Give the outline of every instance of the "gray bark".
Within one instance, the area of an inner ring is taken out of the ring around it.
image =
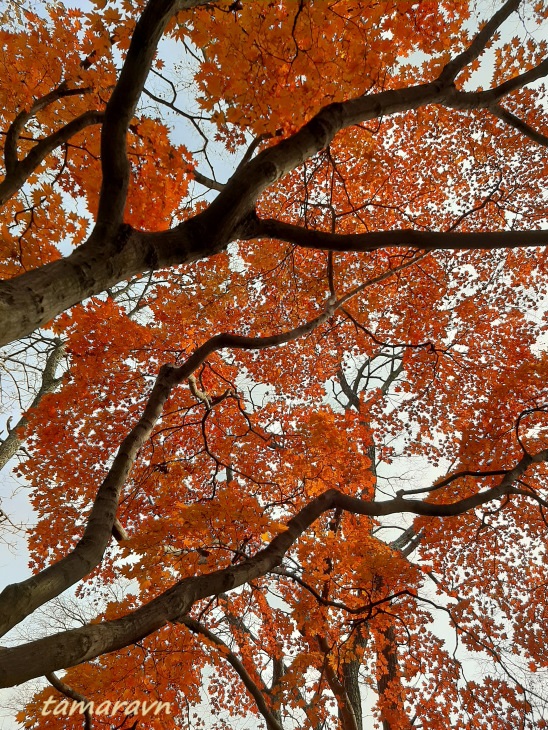
[[[127,131],[152,63],[157,44],[167,23],[176,11],[205,4],[205,0],[150,0],[137,24],[122,72],[106,108],[102,128],[102,185],[96,225],[89,240],[69,257],[0,283],[0,345],[28,334],[74,304],[137,274],[192,261],[216,254],[237,238],[272,236],[306,245],[306,239],[298,227],[271,221],[256,222],[254,207],[262,193],[271,185],[327,146],[341,129],[370,120],[410,111],[431,104],[441,104],[458,110],[491,109],[500,117],[500,99],[513,91],[548,74],[548,60],[488,91],[466,92],[457,90],[453,82],[459,71],[480,55],[489,39],[501,24],[519,5],[519,0],[508,1],[478,34],[468,49],[454,58],[435,81],[410,87],[385,91],[326,106],[296,133],[239,167],[207,210],[169,231],[144,234],[122,223],[130,170],[126,150]],[[333,250],[371,250],[382,245],[399,245],[403,234],[410,245],[425,248],[489,248],[517,245],[547,245],[548,232],[471,234],[461,233],[384,232],[371,234],[368,244],[365,239],[306,231],[313,246]]]

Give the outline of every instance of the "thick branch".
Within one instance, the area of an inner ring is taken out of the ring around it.
[[[255,203],[263,191],[286,174],[326,147],[340,130],[351,125],[416,109],[431,103],[443,103],[453,97],[453,91],[434,82],[405,88],[385,91],[326,106],[296,133],[275,146],[265,149],[235,173],[211,205],[210,209],[223,218],[228,214],[227,227],[234,229],[252,212]]]
[[[331,663],[329,656],[331,652],[328,642],[324,636],[317,635],[316,640],[320,649],[325,657],[323,668],[330,688],[337,700],[340,721],[342,730],[358,730],[357,722],[353,707],[346,690]]]
[[[425,251],[442,250],[489,250],[507,248],[518,248],[548,245],[548,230],[481,232],[460,232],[456,233],[444,232],[420,231],[409,229],[367,232],[360,234],[340,234],[310,230],[303,227],[271,219],[263,219],[255,222],[249,229],[249,238],[273,238],[298,245],[304,248],[318,249],[337,252],[351,251],[356,252],[369,252],[384,248],[416,249]]]
[[[342,365],[340,365],[336,372],[336,376],[341,387],[342,391],[348,400],[348,406],[351,406],[355,408],[357,412],[360,412],[361,405],[359,397],[354,389],[350,385],[347,380],[343,370]]]
[[[51,672],[87,661],[106,653],[118,650],[145,637],[170,622],[182,621],[196,601],[229,591],[267,574],[281,564],[284,556],[300,536],[324,513],[335,508],[372,517],[384,516],[399,513],[406,513],[436,517],[449,517],[463,514],[491,501],[498,500],[507,495],[519,495],[545,503],[531,491],[515,488],[511,485],[523,475],[530,465],[548,460],[548,449],[533,456],[525,455],[512,470],[507,473],[496,487],[448,504],[438,504],[399,497],[382,502],[368,501],[346,495],[332,488],[314,499],[287,523],[286,529],[278,535],[260,552],[236,565],[207,574],[183,579],[161,595],[125,617],[63,632],[16,648],[0,649],[0,687],[8,687]]]
[[[377,680],[377,688],[382,719],[382,730],[411,730],[412,726],[405,712],[401,696],[401,682],[399,675],[397,644],[394,627],[393,624],[382,631],[384,642],[381,652],[383,657],[381,673]]]
[[[189,9],[205,4],[207,0],[149,0],[135,28],[125,61],[117,83],[106,107],[101,140],[101,160],[103,177],[95,233],[99,239],[114,234],[122,222],[129,180],[129,165],[126,146],[127,131],[142,92],[164,29],[174,13],[184,9]]]
[[[59,313],[87,298],[106,290],[121,282],[141,273],[192,262],[215,254],[226,247],[228,240],[218,222],[211,220],[206,211],[172,230],[155,235],[135,231],[129,226],[122,226],[114,239],[102,246],[96,246],[89,242],[77,248],[70,256],[52,262],[14,278],[0,282],[0,346],[29,334],[38,327],[45,325]]]
[[[32,577],[17,584],[8,585],[0,595],[0,636],[8,631],[41,605],[55,597],[89,573],[101,560],[110,539],[118,505],[120,491],[128,476],[138,452],[150,435],[159,417],[172,387],[168,382],[169,368],[163,367],[160,372],[142,416],[136,425],[124,440],[105,479],[99,489],[83,536],[72,551],[61,560]]]
[[[72,305],[137,274],[179,264],[188,263],[224,250],[231,240],[270,235],[304,245],[311,232],[299,233],[280,224],[262,222],[259,229],[253,219],[254,206],[265,189],[328,145],[338,131],[353,124],[412,110],[435,103],[459,109],[490,108],[505,94],[544,75],[548,70],[548,61],[494,89],[483,92],[461,92],[442,80],[401,89],[393,89],[326,106],[295,134],[260,153],[235,173],[206,211],[166,232],[144,234],[121,225],[128,179],[128,165],[125,145],[127,128],[150,67],[158,38],[174,10],[205,4],[205,0],[151,0],[138,24],[119,80],[107,107],[102,132],[102,160],[104,177],[97,224],[90,240],[69,257],[0,284],[0,345],[29,333]],[[405,231],[405,244],[401,243],[400,232],[369,233],[370,238],[325,238],[331,234],[314,233],[314,243],[307,246],[339,250],[371,250],[383,246],[418,246],[424,249],[483,249],[547,244],[548,232],[444,234]]]

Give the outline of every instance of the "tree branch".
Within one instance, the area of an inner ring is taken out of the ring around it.
[[[97,224],[89,240],[69,257],[0,283],[0,345],[27,334],[74,304],[136,274],[193,261],[225,250],[228,243],[238,238],[247,239],[268,234],[268,225],[257,226],[253,218],[255,204],[264,190],[328,145],[340,129],[370,120],[411,111],[430,104],[441,104],[458,109],[488,109],[510,92],[548,73],[548,60],[495,88],[482,92],[462,92],[439,78],[429,83],[366,95],[324,107],[296,133],[274,146],[264,150],[237,171],[206,210],[168,231],[143,234],[122,223],[129,172],[126,148],[127,129],[152,61],[158,40],[169,18],[176,10],[206,4],[208,0],[150,0],[138,24],[119,80],[107,105],[102,131],[102,152],[103,178]],[[420,231],[397,232],[385,231],[363,237],[325,238],[337,234],[315,233],[312,246],[334,250],[368,251],[384,246],[417,247],[424,250],[443,249],[486,249],[547,244],[548,232],[539,231],[486,233],[432,233]],[[305,246],[311,232],[301,233],[285,224],[270,222],[270,232],[275,238],[276,228],[282,239]]]
[[[445,232],[419,231],[411,229],[366,232],[361,234],[340,234],[310,230],[303,227],[272,219],[257,219],[249,228],[248,238],[273,238],[297,245],[304,248],[318,249],[336,252],[369,252],[384,248],[416,249],[425,251],[444,250],[489,250],[506,248],[510,249],[517,248],[548,245],[548,230],[481,232]]]
[[[548,57],[535,67],[504,82],[494,88],[478,92],[457,92],[455,95],[455,103],[449,103],[448,106],[459,109],[484,108],[489,109],[510,93],[517,90],[542,78],[548,74]]]
[[[325,512],[336,509],[373,517],[404,513],[435,517],[449,517],[461,515],[493,500],[500,500],[503,496],[518,495],[532,499],[546,506],[546,502],[530,491],[512,487],[513,483],[521,477],[531,465],[548,461],[547,449],[533,456],[525,455],[503,478],[497,486],[451,503],[439,504],[397,497],[381,502],[363,500],[342,493],[335,489],[330,489],[312,500],[288,521],[285,529],[257,554],[238,564],[206,574],[185,578],[156,598],[122,618],[88,625],[67,631],[17,647],[0,649],[0,687],[8,687],[51,672],[87,661],[106,653],[118,650],[145,637],[169,623],[182,621],[196,601],[232,590],[270,572],[281,564],[284,556],[302,534]]]
[[[15,169],[19,163],[17,149],[18,142],[22,131],[27,123],[40,111],[62,98],[84,94],[88,92],[89,88],[81,88],[69,89],[66,80],[48,94],[36,100],[29,110],[24,110],[19,113],[11,124],[7,131],[4,149],[4,162],[7,175],[10,175]]]
[[[62,681],[52,672],[46,675],[46,678],[49,683],[63,695],[79,703],[83,703],[84,708],[84,730],[92,730],[92,714],[88,706],[89,702],[87,698],[76,691]]]
[[[333,693],[337,700],[340,721],[342,730],[358,730],[357,719],[345,687],[338,677],[337,673],[331,663],[329,656],[331,653],[331,649],[325,637],[320,635],[316,635],[316,640],[321,652],[324,654],[324,662],[323,666],[329,687]]]
[[[16,192],[24,185],[29,176],[53,150],[60,146],[76,134],[89,126],[101,123],[103,116],[103,112],[90,110],[84,113],[57,131],[39,141],[22,161],[16,160],[11,166],[4,179],[0,184],[0,205],[2,205]]]
[[[490,107],[489,111],[508,125],[513,127],[530,139],[540,145],[548,147],[548,136],[539,132],[517,116],[509,111],[497,104]]]
[[[221,191],[225,188],[225,184],[221,183],[206,176],[196,170],[193,170],[192,174],[195,180],[199,183],[205,187],[219,191]]]
[[[341,364],[339,366],[336,373],[336,376],[342,391],[348,400],[348,405],[354,407],[359,413],[361,405],[359,397],[357,393],[350,385],[347,380]]]
[[[441,73],[438,79],[441,84],[449,84],[454,82],[458,74],[468,65],[479,57],[484,51],[488,43],[499,28],[512,13],[516,11],[520,4],[520,0],[508,0],[492,17],[475,37],[469,47],[446,64]]]
[[[391,601],[406,593],[403,591],[389,595],[381,599],[369,602],[356,607],[351,607],[341,602],[329,599],[323,596],[312,586],[306,582],[296,574],[282,568],[274,568],[271,572],[277,575],[289,578],[298,584],[309,593],[323,606],[336,608],[349,614],[356,615],[366,614],[364,620],[369,620],[372,616],[372,610],[376,607]]]
[[[249,693],[254,699],[258,709],[265,720],[269,730],[283,730],[282,725],[278,721],[266,703],[264,696],[265,689],[261,690],[252,678],[239,658],[230,650],[229,646],[216,635],[210,631],[202,624],[196,620],[189,617],[183,617],[180,622],[188,627],[192,632],[202,635],[215,645],[223,648],[222,655],[235,670],[239,676]]]
[[[58,337],[54,341],[54,346],[47,358],[43,369],[40,387],[33,399],[28,409],[29,410],[37,407],[44,396],[48,393],[52,393],[60,382],[55,376],[58,367],[64,354],[64,344]],[[0,470],[4,468],[7,463],[16,453],[22,444],[22,439],[18,436],[18,431],[25,428],[28,423],[27,415],[23,415],[19,420],[16,425],[9,429],[7,437],[0,443]]]
[[[98,240],[104,237],[110,238],[118,229],[122,223],[129,181],[129,163],[127,155],[127,132],[152,64],[160,40],[167,23],[176,12],[206,4],[207,0],[149,0],[136,25],[121,73],[106,107],[101,140],[101,160],[103,177],[100,195],[96,226],[91,236]]]

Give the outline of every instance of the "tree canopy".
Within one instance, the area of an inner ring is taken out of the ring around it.
[[[242,720],[270,730],[338,730],[446,728],[509,730],[548,726],[546,623],[548,619],[548,354],[546,349],[548,120],[546,102],[548,4],[542,1],[406,0],[96,0],[86,8],[4,2],[0,78],[0,129],[3,148],[0,233],[0,337],[3,371],[11,372],[0,466],[10,465],[29,491],[38,522],[28,536],[33,576],[7,586],[0,595],[2,636],[37,612],[51,610],[50,628],[35,640],[14,642],[10,632],[0,648],[0,688],[45,676],[50,684],[31,699],[18,718],[28,730],[59,727],[60,717],[40,712],[48,696],[101,703],[139,699],[170,702],[173,714],[125,717],[62,716],[63,727],[226,728]],[[55,620],[59,597],[74,586],[83,610]],[[15,423],[9,392],[26,387]]]

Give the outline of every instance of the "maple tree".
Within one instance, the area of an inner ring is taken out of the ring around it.
[[[364,730],[367,710],[381,728],[543,728],[546,720],[544,625],[548,608],[546,560],[548,358],[545,349],[547,124],[543,79],[548,72],[547,44],[542,35],[548,4],[524,2],[308,0],[263,3],[195,0],[97,1],[85,12],[56,4],[3,16],[0,95],[4,177],[0,185],[0,340],[6,348],[2,367],[39,366],[23,413],[0,446],[1,468],[25,445],[15,473],[30,484],[38,522],[29,537],[33,575],[0,593],[2,635],[73,586],[97,614],[70,628],[0,649],[0,688],[45,676],[62,698],[114,702],[141,696],[173,703],[174,715],[136,717],[137,727],[201,727],[207,722],[195,710],[208,688],[212,726],[227,727],[226,713],[257,718],[271,730],[296,727]],[[51,686],[33,696],[19,718],[28,728],[59,727],[59,716],[40,714]],[[231,174],[221,183],[215,173],[215,143],[230,152]],[[63,716],[63,727],[109,726],[107,717]],[[446,642],[432,620],[441,614],[452,633]],[[485,669],[471,678],[466,666],[476,658]]]

